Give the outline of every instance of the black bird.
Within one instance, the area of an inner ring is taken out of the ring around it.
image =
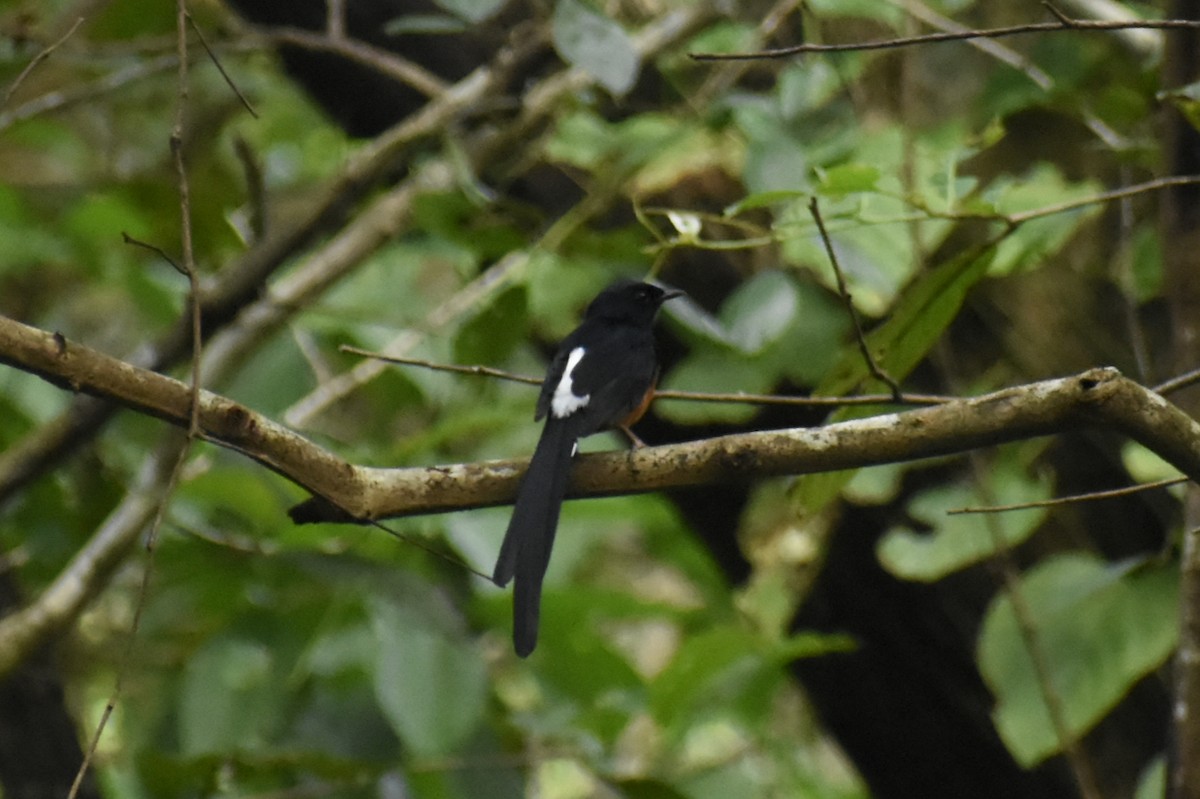
[[[641,282],[621,281],[603,290],[588,306],[583,322],[562,342],[547,371],[536,408],[535,421],[546,418],[544,429],[517,493],[514,509],[492,577],[501,588],[514,578],[514,651],[524,658],[536,647],[542,584],[549,561],[561,506],[567,489],[570,465],[579,439],[612,427],[626,430],[645,413],[655,390],[658,367],[652,328],[657,311],[664,302],[684,293]]]

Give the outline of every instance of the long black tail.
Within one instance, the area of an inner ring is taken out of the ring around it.
[[[519,656],[525,657],[533,651],[537,642],[542,584],[549,562],[561,506],[567,489],[570,462],[576,440],[571,421],[549,418],[546,424],[518,492],[513,513],[502,545],[493,576],[496,585],[504,586],[515,577],[513,613],[514,627],[514,649]]]

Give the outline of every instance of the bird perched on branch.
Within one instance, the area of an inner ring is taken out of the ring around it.
[[[560,511],[567,488],[571,459],[581,438],[606,429],[623,429],[636,442],[628,428],[644,415],[654,393],[658,372],[652,325],[662,303],[684,293],[641,282],[621,281],[605,289],[589,304],[582,323],[560,345],[544,379],[534,421],[546,418],[545,426],[517,494],[514,509],[493,574],[494,583],[502,587],[515,578],[513,614],[515,651],[523,658],[531,653],[537,642],[542,583],[548,565]]]

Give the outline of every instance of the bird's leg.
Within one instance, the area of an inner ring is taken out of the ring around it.
[[[631,428],[625,425],[618,425],[617,427],[627,438],[633,450],[636,450],[647,446],[631,429]]]

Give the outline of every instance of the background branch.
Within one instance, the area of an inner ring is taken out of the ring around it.
[[[692,58],[701,61],[720,61],[782,58],[811,53],[851,52],[899,48],[951,41],[960,41],[981,38],[991,39],[1045,32],[1084,31],[1117,31],[1135,29],[1160,30],[1187,30],[1200,28],[1200,21],[1181,19],[1162,20],[1099,21],[1091,20],[1078,20],[1031,23],[987,29],[974,29],[942,32],[874,41],[838,44],[807,43],[790,47],[742,53],[693,53]]]

